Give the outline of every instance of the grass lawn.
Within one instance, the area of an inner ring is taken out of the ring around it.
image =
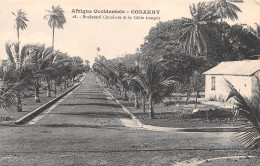
[[[143,112],[142,107],[141,98],[140,101],[140,108],[136,109],[134,106],[134,100],[133,95],[129,94],[130,101],[123,101],[118,92],[110,89],[109,91],[132,113],[144,124],[149,125],[165,127],[187,128],[190,127],[221,127],[240,126],[247,123],[246,121],[230,118],[215,118],[211,119],[207,118],[197,118],[191,115],[195,107],[194,101],[189,101],[188,105],[185,104],[185,98],[179,99],[181,98],[175,99],[168,99],[168,102],[156,104],[154,108],[155,114],[155,119],[150,119],[148,105],[146,107],[145,113]],[[200,110],[219,109],[219,107],[210,105],[202,104],[200,102],[197,106]],[[226,111],[231,111],[230,109]]]
[[[36,103],[34,100],[34,95],[33,95],[29,97],[24,97],[22,100],[23,107],[22,105],[23,110],[22,112],[18,112],[14,109],[15,110],[9,110],[8,112],[1,110],[0,113],[0,118],[1,116],[0,123],[3,124],[10,124],[14,123],[14,121],[22,117],[39,107],[43,105],[51,100],[55,98],[53,91],[51,94],[52,95],[51,97],[47,97],[47,93],[42,91],[41,91],[39,96],[41,101],[40,103]],[[62,91],[61,92],[59,88],[57,88],[57,95],[55,96],[58,96],[66,91],[71,87],[68,88]]]

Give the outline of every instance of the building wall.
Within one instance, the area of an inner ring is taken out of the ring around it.
[[[252,88],[253,86],[252,90],[252,94],[254,95],[258,93],[259,93],[260,87],[260,81],[259,83],[260,79],[260,71],[256,72],[254,76],[252,78]]]
[[[218,75],[206,75],[206,77],[205,82],[206,80],[205,87],[205,98],[209,100],[225,101],[230,91],[229,87],[228,87],[226,82],[225,79],[231,82],[234,87],[244,96],[248,98],[250,98],[252,94],[252,76],[238,76]],[[215,90],[212,90],[211,87],[212,77],[215,77]]]

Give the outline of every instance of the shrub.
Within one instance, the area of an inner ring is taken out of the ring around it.
[[[191,117],[194,118],[199,118],[216,119],[221,119],[232,118],[234,117],[234,113],[233,113],[232,109],[214,108],[216,109],[200,110],[199,111],[192,114]]]

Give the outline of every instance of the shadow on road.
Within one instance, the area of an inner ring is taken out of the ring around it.
[[[99,98],[100,97],[80,97],[76,96],[76,99],[87,99],[100,100],[108,100],[115,101],[115,99]]]
[[[114,112],[70,112],[66,113],[49,113],[52,114],[66,115],[79,116],[84,116],[86,118],[118,118],[116,117],[120,118],[124,118],[131,119],[131,116],[130,115],[126,113]]]
[[[87,96],[86,95],[90,98],[107,98],[103,95],[105,94],[74,94],[68,97],[71,98],[79,98]]]
[[[101,125],[103,126],[99,125],[101,126],[97,125],[90,125],[74,124],[44,124],[46,125],[41,125],[39,126],[48,127],[57,128],[62,127],[60,128],[69,127],[75,127],[88,128],[103,129],[109,129],[122,130],[119,128],[124,126],[116,125]]]
[[[98,106],[113,107],[117,108],[121,108],[123,107],[117,104],[113,104],[103,103],[72,103],[74,104],[70,103],[72,104],[59,104],[59,106],[70,106],[85,105],[89,105]]]

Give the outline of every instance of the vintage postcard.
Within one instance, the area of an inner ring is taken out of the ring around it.
[[[91,0],[47,0],[43,1],[33,0],[0,0],[0,161],[0,165],[55,165],[96,165],[115,166],[120,165],[139,166],[160,166],[164,165],[185,166],[205,166],[209,165],[230,166],[260,165],[260,94],[260,0]]]

